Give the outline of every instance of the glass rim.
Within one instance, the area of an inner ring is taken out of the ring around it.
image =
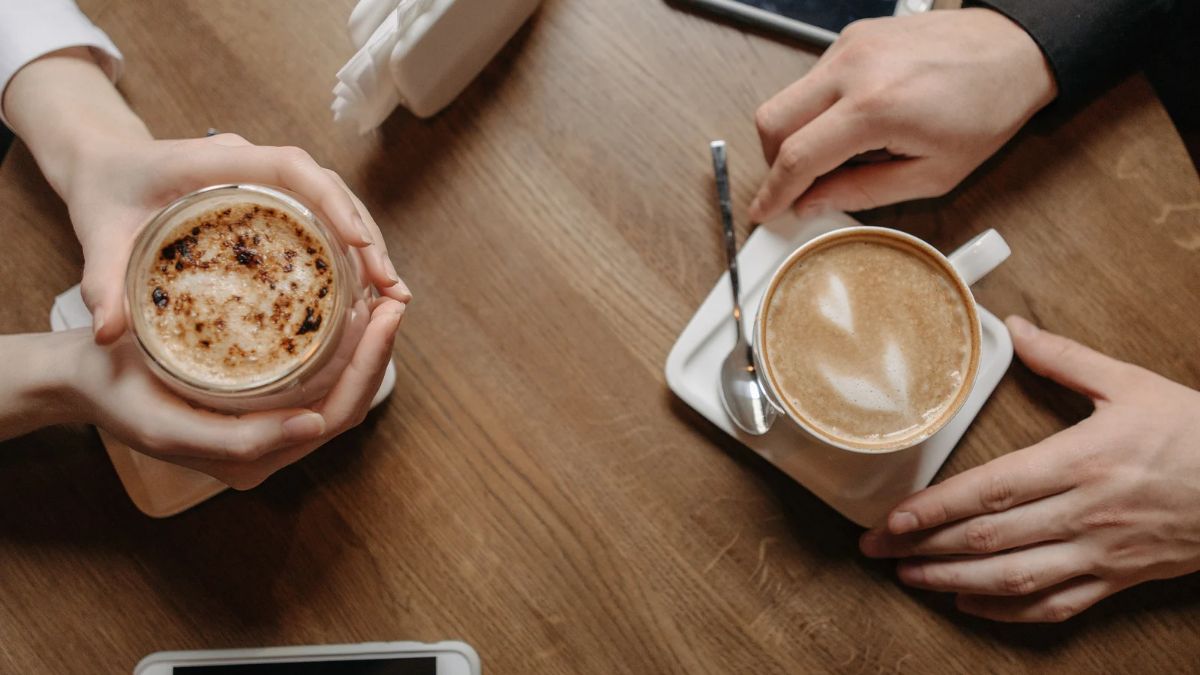
[[[228,183],[208,186],[178,197],[148,219],[136,235],[125,273],[125,307],[129,330],[142,353],[155,368],[175,382],[200,394],[234,398],[247,398],[270,394],[284,388],[310,370],[324,363],[335,349],[343,329],[343,321],[325,322],[303,356],[287,368],[267,379],[247,384],[226,385],[199,379],[174,367],[163,351],[144,339],[143,335],[150,330],[141,312],[134,309],[139,306],[140,282],[150,261],[147,257],[157,252],[163,231],[180,223],[172,221],[180,211],[209,199],[246,192],[279,204],[292,216],[305,222],[327,250],[338,281],[334,285],[334,302],[330,315],[340,318],[349,306],[348,285],[353,275],[340,241],[316,210],[304,203],[298,195],[282,188],[250,183]]]

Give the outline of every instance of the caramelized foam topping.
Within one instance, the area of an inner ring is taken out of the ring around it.
[[[318,344],[335,300],[329,292],[335,281],[324,243],[304,224],[283,210],[251,202],[225,204],[189,219],[170,229],[145,273],[140,311],[150,334],[141,336],[168,369],[208,386],[253,386],[277,379],[299,365]]]

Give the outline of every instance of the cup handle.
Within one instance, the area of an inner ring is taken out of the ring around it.
[[[1001,235],[994,229],[989,229],[965,244],[948,256],[949,261],[967,285],[971,286],[989,273],[1010,256],[1011,250]]]

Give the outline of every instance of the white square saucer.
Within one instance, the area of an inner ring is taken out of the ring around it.
[[[670,388],[685,402],[717,426],[769,461],[850,520],[867,528],[881,523],[890,509],[907,496],[928,485],[1011,364],[1013,349],[1007,329],[997,317],[980,307],[982,352],[974,388],[959,412],[943,429],[920,445],[893,453],[874,455],[849,452],[821,443],[781,417],[769,433],[756,437],[739,432],[728,417],[720,400],[718,377],[721,365],[736,341],[728,274],[724,273],[682,333],[668,356],[665,375]],[[747,239],[738,256],[745,327],[753,326],[757,313],[757,305],[772,272],[794,250],[813,237],[835,229],[860,224],[844,213],[828,213],[804,220],[789,216],[759,226]]]

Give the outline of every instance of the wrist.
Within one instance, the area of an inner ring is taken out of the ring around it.
[[[86,419],[84,398],[77,389],[73,372],[83,355],[81,350],[90,339],[90,333],[86,330],[57,333],[46,333],[0,336],[0,350],[6,357],[0,364],[0,419],[0,439],[22,434],[42,427]]]
[[[128,106],[86,48],[74,47],[53,52],[26,65],[11,79],[3,98],[4,111],[14,130],[31,150],[49,183],[63,197],[72,190],[72,182],[83,173],[80,169],[101,147],[153,139],[144,124]]]
[[[1031,115],[1053,102],[1058,96],[1058,84],[1053,67],[1039,44],[1025,28],[1011,17],[996,9],[989,7],[975,7],[959,11],[974,13],[986,18],[994,27],[996,34],[1005,34],[1012,64],[1020,71],[1020,85],[1025,91],[1030,101]]]
[[[46,412],[51,424],[88,421],[86,399],[78,385],[77,374],[85,362],[85,350],[93,347],[91,332],[85,329],[33,335],[37,343],[32,352],[31,369],[36,375],[30,396]]]

